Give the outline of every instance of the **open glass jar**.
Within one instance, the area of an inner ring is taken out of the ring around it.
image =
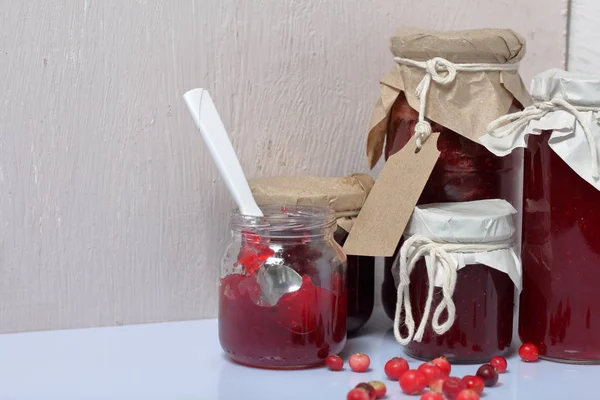
[[[598,300],[598,282],[600,278],[600,182],[598,171],[598,145],[600,141],[600,78],[553,69],[537,75],[532,81],[531,92],[536,103],[523,112],[510,115],[491,125],[489,134],[480,140],[497,155],[503,155],[526,146],[525,159],[522,256],[523,268],[523,289],[520,300],[519,334],[522,341],[535,344],[539,348],[540,357],[556,361],[572,363],[600,363],[600,304]]]
[[[516,211],[507,201],[494,199],[481,201],[431,204],[416,207],[405,233],[400,252],[395,261],[392,272],[397,284],[398,305],[395,312],[394,332],[397,339],[412,357],[429,360],[442,356],[454,363],[470,363],[485,362],[509,349],[512,338],[515,287],[521,289],[521,270],[519,261],[513,249],[515,232],[514,217]]]
[[[264,217],[257,218],[234,213],[231,219],[232,241],[226,251],[222,263],[219,295],[219,337],[222,348],[233,361],[249,366],[280,369],[309,367],[322,364],[328,354],[341,352],[346,340],[346,258],[341,248],[333,239],[335,224],[334,212],[328,208],[313,206],[264,206]],[[301,284],[299,288],[273,300],[273,290],[259,278],[265,268],[280,265],[291,267],[301,278]]]

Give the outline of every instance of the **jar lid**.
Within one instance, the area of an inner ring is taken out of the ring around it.
[[[250,187],[258,205],[280,204],[299,205],[310,205],[325,206],[333,209],[336,213],[355,212],[361,209],[374,183],[373,178],[365,174],[354,174],[346,177],[289,176],[267,177],[248,180]]]
[[[421,235],[440,242],[455,243],[469,243],[474,244],[507,241],[515,234],[515,227],[513,215],[518,212],[506,201],[498,199],[449,203],[436,203],[416,206],[404,235]]]
[[[564,100],[573,105],[591,107],[596,106],[600,106],[600,77],[570,72],[558,69],[551,69],[535,76],[532,81],[531,86],[531,94],[534,100],[541,101],[548,101],[554,98],[559,98]]]

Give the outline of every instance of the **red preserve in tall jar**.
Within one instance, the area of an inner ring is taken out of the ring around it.
[[[476,141],[486,132],[488,123],[510,111],[530,104],[530,98],[518,72],[518,65],[525,52],[525,40],[514,31],[493,29],[458,31],[433,31],[414,28],[400,28],[391,39],[391,49],[397,65],[381,82],[381,97],[373,113],[367,147],[370,164],[374,166],[383,153],[386,160],[383,170],[350,235],[349,242],[344,248],[348,254],[373,254],[387,257],[382,288],[382,302],[387,315],[393,318],[397,301],[396,288],[391,269],[402,242],[402,234],[415,205],[445,202],[461,202],[489,199],[505,199],[517,210],[521,210],[523,154],[518,152],[502,158],[496,156]],[[520,216],[519,212],[514,218],[517,227]]]
[[[337,226],[334,235],[334,239],[339,245],[343,246],[354,221],[366,199],[374,183],[373,179],[365,174],[355,174],[345,177],[288,176],[284,177],[267,177],[250,180],[250,186],[255,198],[259,205],[273,204],[306,204],[330,207],[335,211]],[[349,335],[354,335],[369,319],[372,313],[374,304],[374,257],[362,256],[347,256],[347,329]]]
[[[467,202],[440,203],[417,206],[405,232],[403,244],[392,268],[392,273],[397,286],[398,303],[395,314],[394,331],[396,338],[413,357],[429,360],[443,355],[451,362],[469,363],[486,362],[493,357],[504,353],[510,346],[513,332],[514,288],[521,288],[521,269],[519,260],[514,250],[515,242],[514,208],[504,200],[493,199]]]
[[[537,75],[531,84],[531,93],[536,103],[523,112],[507,116],[490,126],[490,134],[482,138],[482,142],[495,154],[504,155],[516,148],[526,147],[525,160],[522,252],[523,274],[523,289],[520,300],[519,333],[522,341],[537,344],[542,358],[568,363],[600,363],[600,303],[598,299],[597,283],[600,279],[600,182],[598,175],[598,145],[600,141],[600,77],[590,77],[554,69]]]

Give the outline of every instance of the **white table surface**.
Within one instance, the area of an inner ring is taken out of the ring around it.
[[[344,355],[360,351],[371,356],[371,370],[361,374],[351,372],[348,368],[338,373],[323,368],[295,371],[268,371],[240,366],[227,361],[219,345],[216,320],[210,320],[117,327],[4,335],[0,336],[0,399],[241,399],[303,399],[345,399],[347,391],[359,382],[375,379],[384,380],[388,387],[388,399],[418,399],[419,397],[402,395],[397,382],[384,379],[383,364],[392,356],[405,356],[389,329],[392,323],[378,315],[364,327],[362,336],[348,341]],[[578,366],[541,361],[531,364],[520,362],[513,353],[509,359],[509,372],[501,376],[497,388],[486,388],[485,400],[502,399],[600,399],[595,380],[600,379],[600,366]],[[475,374],[477,366],[453,366],[453,375]],[[417,367],[421,362],[412,359],[410,367]]]

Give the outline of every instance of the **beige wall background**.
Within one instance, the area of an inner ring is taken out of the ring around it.
[[[528,55],[521,68],[526,79],[548,67],[561,66],[565,58],[566,6],[564,0],[425,0],[421,1],[275,0],[240,1],[236,0],[55,0],[39,1],[5,0],[0,3],[0,78],[3,104],[0,113],[0,332],[9,332],[114,325],[215,317],[219,259],[228,237],[226,222],[232,204],[180,98],[187,89],[201,86],[210,89],[249,176],[281,174],[315,174],[338,175],[365,170],[364,145],[367,121],[378,90],[378,79],[392,66],[387,39],[398,25],[409,24],[442,29],[510,26],[528,39]]]

